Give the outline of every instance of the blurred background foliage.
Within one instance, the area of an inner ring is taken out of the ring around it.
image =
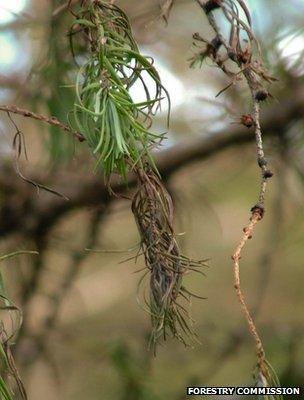
[[[25,175],[69,193],[71,201],[65,203],[48,193],[40,192],[20,180],[14,172],[12,143],[15,128],[3,112],[0,123],[0,159],[1,250],[2,254],[21,249],[38,250],[41,256],[10,259],[1,266],[10,297],[24,310],[24,324],[13,350],[31,400],[65,399],[185,400],[185,387],[193,384],[225,386],[250,384],[255,360],[252,345],[234,293],[230,255],[248,218],[248,213],[259,189],[253,137],[246,145],[232,144],[223,151],[214,151],[210,157],[186,163],[166,180],[175,202],[177,230],[182,233],[179,239],[185,253],[194,258],[211,258],[206,278],[192,274],[187,279],[189,288],[208,300],[193,300],[192,311],[201,344],[192,349],[173,341],[160,348],[156,358],[146,350],[150,319],[136,303],[136,292],[142,260],[121,262],[133,255],[130,251],[139,241],[127,200],[117,198],[110,202],[107,192],[95,193],[91,202],[93,180],[104,179],[93,175],[94,162],[84,147],[52,128],[14,116],[14,121],[25,136],[28,158],[20,162]],[[269,359],[279,373],[282,386],[299,385],[304,383],[303,261],[304,137],[304,63],[303,0],[247,0],[269,69],[280,80],[271,88],[272,100],[264,107],[276,116],[282,104],[291,108],[297,98],[297,112],[290,115],[275,132],[267,131],[266,152],[275,174],[267,198],[267,213],[246,250],[242,267],[243,286],[263,338]],[[159,0],[120,0],[119,4],[130,17],[136,38],[143,52],[152,56],[172,99],[173,106],[170,130],[164,148],[192,141],[196,138],[216,139],[223,130],[234,132],[236,119],[250,110],[247,91],[242,83],[233,86],[217,99],[216,94],[229,83],[220,71],[207,65],[200,69],[190,70],[188,60],[193,56],[192,33],[210,36],[210,28],[193,0],[176,0],[167,26],[159,17],[160,4]],[[70,86],[74,69],[67,34],[72,18],[65,12],[52,14],[63,2],[55,0],[12,0],[0,2],[0,103],[14,104],[67,121],[74,99]],[[164,111],[155,119],[158,132],[163,130],[165,115]],[[88,252],[86,248],[104,249],[108,252]]]

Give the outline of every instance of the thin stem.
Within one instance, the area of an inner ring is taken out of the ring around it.
[[[79,132],[72,129],[67,125],[60,121],[55,117],[51,117],[36,113],[33,112],[22,108],[20,108],[14,105],[9,106],[5,105],[0,105],[0,111],[3,111],[8,113],[12,113],[20,115],[24,117],[27,117],[44,122],[50,125],[56,126],[62,130],[66,132],[70,133],[77,139],[81,142],[85,140],[84,136]]]
[[[232,257],[234,264],[234,285],[241,308],[247,322],[249,330],[255,342],[258,360],[258,364],[262,370],[264,369],[265,359],[265,352],[263,346],[262,341],[255,325],[253,319],[246,303],[244,295],[241,288],[240,272],[240,268],[239,261],[241,258],[241,254],[244,247],[247,242],[252,236],[256,224],[260,221],[262,217],[260,212],[257,210],[253,212],[253,213],[249,223],[244,229],[244,232],[236,249]]]
[[[253,103],[251,117],[253,122],[257,154],[257,162],[261,172],[261,183],[258,201],[251,210],[252,213],[249,224],[244,228],[243,233],[232,257],[234,264],[234,285],[241,308],[247,322],[250,333],[255,341],[259,371],[267,380],[270,376],[268,371],[264,348],[256,327],[247,305],[241,288],[239,259],[240,260],[242,251],[247,242],[252,236],[255,225],[263,218],[265,197],[268,179],[272,177],[272,172],[268,169],[263,147],[262,132],[260,124],[260,102],[264,100],[268,97],[268,93],[260,82],[263,78],[270,83],[274,79],[267,74],[263,67],[262,60],[254,60],[253,47],[253,42],[258,46],[258,59],[260,56],[259,46],[251,29],[251,19],[249,11],[243,1],[239,2],[245,13],[249,25],[239,19],[234,10],[235,3],[231,1],[229,10],[221,0],[210,1],[202,3],[202,0],[196,0],[205,13],[209,23],[215,33],[215,37],[200,54],[204,57],[209,57],[228,76],[232,76],[232,80],[228,88],[235,82],[239,75],[243,75],[249,87]],[[216,8],[220,8],[231,26],[230,31],[230,41],[226,40],[222,34],[213,13]],[[236,73],[227,69],[225,63],[228,60],[233,61],[240,70]],[[240,26],[246,31],[249,38],[245,46],[240,35]],[[219,55],[218,50],[223,46],[226,51],[225,55]],[[193,39],[199,39],[196,34]],[[237,21],[237,29],[234,21]]]

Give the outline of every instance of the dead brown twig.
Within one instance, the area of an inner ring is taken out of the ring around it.
[[[257,365],[260,379],[271,383],[271,379],[262,342],[246,303],[244,295],[241,289],[239,260],[243,249],[248,240],[252,237],[255,225],[263,218],[266,189],[268,180],[273,174],[268,168],[263,147],[262,132],[260,122],[260,103],[269,97],[269,93],[263,86],[262,81],[270,83],[275,80],[264,68],[261,56],[260,46],[252,30],[250,13],[243,0],[210,0],[206,1],[196,0],[203,10],[215,34],[211,42],[203,38],[197,33],[192,36],[196,41],[203,44],[203,48],[191,60],[191,67],[198,63],[202,63],[205,58],[211,59],[229,78],[231,82],[218,94],[222,93],[243,77],[246,81],[250,91],[252,100],[252,112],[246,116],[246,121],[240,118],[240,122],[245,124],[248,117],[254,129],[257,154],[257,163],[261,171],[261,183],[258,201],[251,211],[252,213],[249,224],[245,227],[238,245],[232,257],[234,264],[234,285],[242,311],[245,316],[250,332],[255,342],[258,361]],[[222,34],[214,13],[218,9],[226,19],[231,30],[228,39]],[[244,20],[240,17],[239,8],[243,10],[245,16]],[[237,68],[237,70],[231,68],[231,60]],[[245,34],[247,38],[243,39]]]
[[[144,298],[144,304],[151,316],[152,323],[151,346],[155,349],[157,343],[162,336],[165,341],[169,333],[185,344],[189,344],[185,338],[194,339],[195,335],[191,325],[192,321],[187,309],[181,303],[181,297],[188,303],[191,296],[198,297],[188,291],[183,285],[182,281],[185,274],[193,271],[202,273],[200,269],[206,260],[194,261],[182,255],[175,237],[173,226],[173,203],[170,195],[154,171],[147,165],[144,170],[136,169],[139,185],[132,202],[132,208],[141,238],[141,251],[144,256],[146,265],[149,273],[149,299]]]
[[[248,225],[244,229],[244,231],[239,243],[232,257],[234,264],[234,285],[237,295],[239,302],[241,305],[242,311],[246,318],[249,330],[255,342],[258,360],[258,367],[266,378],[268,375],[267,368],[265,368],[265,353],[261,339],[249,310],[246,303],[244,295],[241,288],[240,273],[240,268],[239,261],[241,258],[241,254],[244,247],[249,239],[251,239],[254,229],[257,223],[262,219],[263,215],[260,209],[255,208],[252,212],[252,216]]]

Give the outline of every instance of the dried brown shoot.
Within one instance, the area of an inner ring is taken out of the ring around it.
[[[193,36],[196,46],[200,46],[200,51],[191,60],[191,67],[201,63],[208,58],[229,77],[230,82],[218,95],[222,93],[242,78],[246,81],[251,94],[252,102],[252,114],[243,114],[238,121],[245,126],[254,129],[257,153],[257,162],[261,172],[261,178],[260,191],[256,205],[252,208],[250,222],[246,228],[232,257],[234,264],[234,286],[251,334],[255,342],[258,361],[257,366],[260,377],[264,377],[267,383],[273,381],[271,371],[265,357],[265,352],[259,335],[246,303],[240,284],[240,269],[239,262],[244,246],[252,236],[255,225],[263,218],[265,197],[268,179],[272,177],[272,172],[268,169],[263,147],[262,134],[260,123],[260,103],[270,97],[269,93],[265,88],[263,82],[270,83],[276,80],[268,73],[263,64],[261,55],[260,46],[252,30],[250,12],[243,0],[210,0],[206,1],[196,0],[203,10],[216,36],[211,41],[203,38],[196,32]],[[230,34],[227,38],[222,34],[215,16],[215,12],[221,12],[230,28]],[[243,11],[244,19],[239,13]]]
[[[240,269],[239,260],[241,259],[241,255],[242,251],[248,240],[252,237],[255,225],[262,219],[263,215],[259,209],[254,209],[252,213],[249,224],[244,228],[244,232],[236,249],[232,257],[234,264],[234,285],[237,295],[242,311],[245,316],[248,326],[250,332],[255,342],[257,355],[258,359],[258,368],[266,378],[269,378],[268,368],[266,366],[265,352],[263,346],[262,342],[249,310],[246,303],[244,295],[241,288],[240,275]]]
[[[149,300],[144,300],[151,316],[152,324],[151,345],[154,349],[161,336],[165,341],[169,333],[185,344],[189,343],[185,338],[191,339],[195,338],[188,312],[180,303],[181,297],[189,303],[192,294],[184,288],[182,281],[184,275],[191,271],[202,272],[198,269],[204,265],[204,261],[195,262],[181,255],[177,242],[174,236],[173,223],[173,206],[171,197],[155,173],[150,167],[146,166],[145,170],[136,169],[139,182],[139,187],[133,198],[132,208],[141,238],[141,249],[145,259],[146,266],[150,273],[150,281]]]

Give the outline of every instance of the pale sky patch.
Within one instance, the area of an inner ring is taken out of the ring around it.
[[[7,23],[12,21],[16,18],[16,14],[17,14],[23,10],[26,4],[26,0],[0,0],[0,24]]]

